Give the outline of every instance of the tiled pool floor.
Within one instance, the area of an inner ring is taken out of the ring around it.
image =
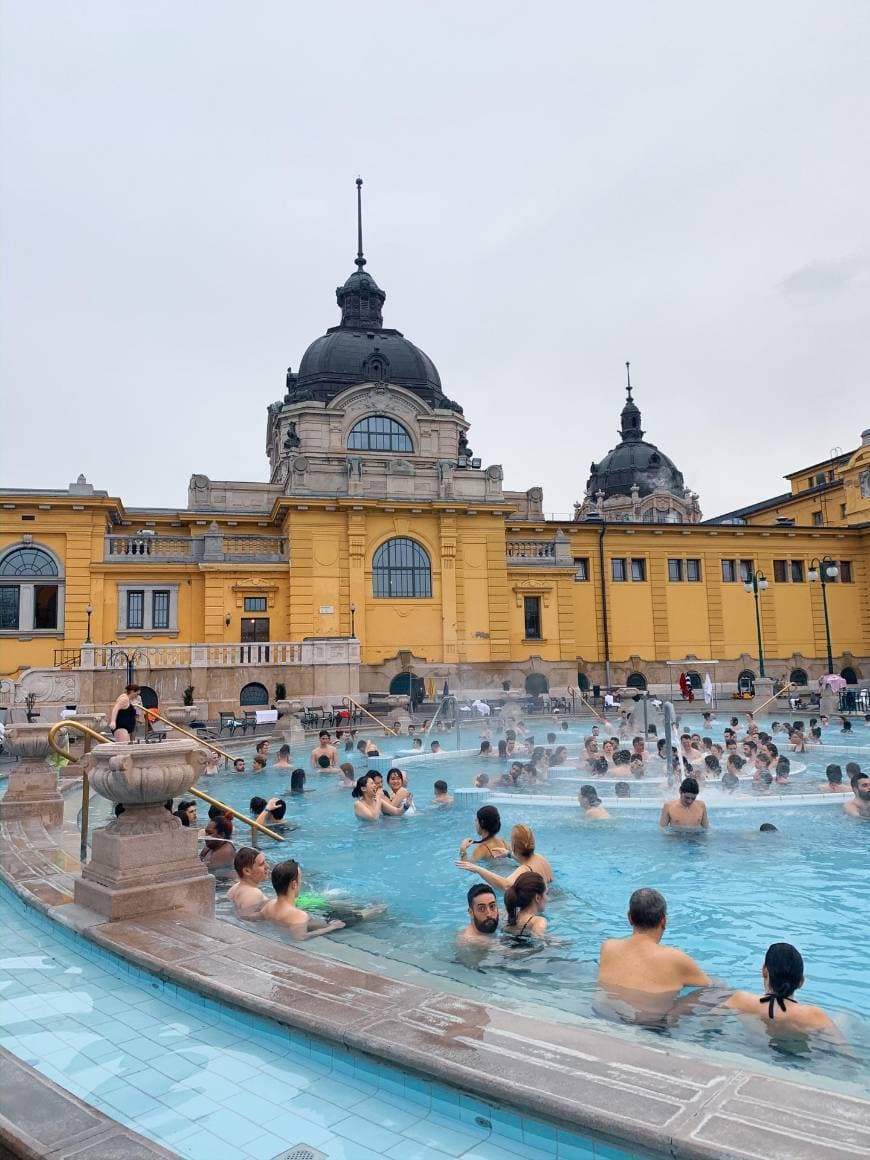
[[[60,1086],[188,1160],[271,1159],[304,1142],[332,1160],[443,1160],[446,1156],[473,1160],[536,1160],[557,1156],[569,1160],[629,1160],[629,1153],[563,1132],[444,1087],[401,1075],[397,1070],[332,1049],[328,1045],[199,999],[127,966],[4,897],[0,899],[0,917],[5,935],[0,960],[0,1043]]]

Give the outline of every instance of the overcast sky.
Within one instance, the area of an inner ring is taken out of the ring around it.
[[[505,467],[505,487],[544,486],[546,511],[566,514],[584,490],[590,464],[615,444],[627,358],[648,437],[675,460],[708,516],[784,491],[783,473],[857,445],[870,416],[867,386],[870,361],[869,5],[866,0],[511,3],[348,3],[10,0],[3,5],[2,485],[63,488],[80,473],[132,506],[185,506],[190,473],[265,481],[265,406],[283,394],[285,369],[339,316],[333,290],[354,269],[354,177],[364,175],[367,267],[387,293],[384,317],[434,358],[446,393],[464,406],[475,454]]]

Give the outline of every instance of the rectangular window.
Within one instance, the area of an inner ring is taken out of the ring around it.
[[[845,583],[851,583],[853,578],[852,573],[852,565],[850,560],[841,560],[839,564],[840,572],[840,580]]]
[[[152,594],[152,628],[156,630],[167,630],[170,626],[170,594],[168,590],[154,590]]]
[[[19,626],[20,587],[16,585],[2,585],[0,589],[0,630],[17,630]]]
[[[736,582],[737,576],[737,572],[735,560],[731,559],[724,559],[721,561],[722,569],[722,578],[723,582]]]
[[[34,588],[34,629],[51,630],[57,628],[58,618],[58,585],[42,585],[36,584]]]
[[[668,579],[672,582],[678,582],[684,580],[684,571],[683,560],[672,558],[668,560]]]
[[[686,577],[689,582],[699,582],[701,579],[701,563],[700,559],[686,559]]]
[[[803,561],[797,560],[792,560],[790,564],[791,576],[791,581],[795,583],[800,583],[804,582],[804,566]]]
[[[523,600],[524,604],[524,631],[526,640],[542,640],[541,625],[541,606],[540,597],[525,596]]]
[[[822,513],[821,511],[814,511],[812,514],[812,522],[813,526],[822,526],[823,522]]]
[[[646,580],[646,562],[644,558],[631,558],[631,577],[632,581],[640,581],[642,582]]]
[[[739,563],[740,571],[740,580],[744,583],[748,582],[753,572],[753,561],[750,559],[741,559]]]
[[[774,569],[774,580],[778,583],[783,583],[787,582],[789,578],[788,571],[788,560],[776,559],[773,561]]]
[[[244,599],[244,612],[263,612],[267,611],[267,598],[258,596],[250,597],[245,596]]]
[[[585,582],[589,580],[589,558],[574,558],[575,576],[575,580]]]
[[[129,630],[141,630],[144,626],[144,590],[127,590],[127,604],[126,627]]]
[[[625,558],[612,558],[611,562],[612,580],[618,582],[626,581],[626,562]]]

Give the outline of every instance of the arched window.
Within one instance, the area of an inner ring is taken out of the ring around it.
[[[376,550],[373,561],[373,596],[383,598],[432,598],[431,566],[429,556],[419,544],[409,538],[399,537],[387,541]]]
[[[357,423],[351,430],[348,436],[347,446],[348,450],[379,451],[410,453],[414,450],[412,440],[406,428],[396,421],[385,416],[370,416]]]
[[[627,687],[642,690],[647,690],[647,679],[643,673],[635,672],[630,674],[626,682]]]
[[[789,681],[792,685],[799,686],[808,686],[808,676],[805,670],[797,668],[792,670],[789,676]]]
[[[63,627],[63,584],[58,560],[48,550],[26,544],[14,546],[0,557],[0,630],[11,633],[56,632]]]
[[[845,680],[848,685],[858,685],[858,678],[855,669],[850,667],[841,668],[840,676]]]
[[[585,693],[589,692],[591,686],[587,674],[578,671],[578,687],[581,693]]]
[[[530,673],[525,680],[525,688],[526,692],[532,695],[541,695],[547,693],[549,689],[549,683],[547,678],[544,674],[538,673]]]
[[[268,705],[269,701],[268,690],[264,685],[256,682],[252,682],[244,686],[240,691],[239,700],[240,706],[259,706]]]

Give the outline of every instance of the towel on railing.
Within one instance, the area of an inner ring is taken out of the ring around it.
[[[256,724],[273,723],[278,720],[278,710],[270,709],[268,710],[256,710]]]

